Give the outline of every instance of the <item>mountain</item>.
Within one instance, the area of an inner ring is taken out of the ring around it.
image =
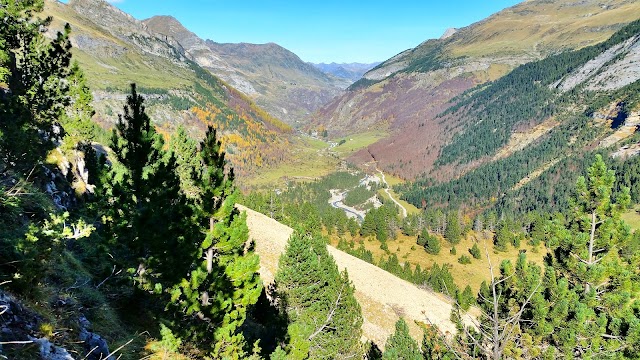
[[[201,137],[208,125],[215,125],[221,133],[223,142],[237,171],[241,174],[253,173],[256,169],[276,163],[284,158],[285,149],[289,148],[289,137],[290,127],[266,112],[247,96],[226,83],[195,62],[203,54],[196,52],[198,41],[188,42],[188,36],[174,38],[158,33],[145,23],[137,20],[103,0],[71,0],[66,4],[51,0],[46,0],[44,14],[55,19],[47,32],[51,37],[67,23],[72,27],[71,39],[73,56],[85,73],[93,93],[96,112],[95,120],[107,129],[113,126],[125,100],[131,82],[137,83],[139,92],[145,96],[147,109],[159,132],[169,137],[179,125],[184,125],[192,136]],[[211,68],[229,69],[225,62],[206,53]]]
[[[639,153],[640,97],[640,20],[636,20],[615,33],[606,41],[577,50],[565,52],[520,66],[504,77],[485,86],[480,86],[455,99],[456,104],[437,116],[438,123],[445,131],[455,134],[440,150],[432,171],[403,188],[404,197],[413,203],[425,206],[449,204],[453,206],[482,207],[495,204],[503,210],[525,212],[534,209],[541,211],[563,210],[569,205],[568,200],[573,188],[573,180],[567,180],[567,172],[583,174],[597,153],[606,156],[620,178],[619,188],[626,186],[630,188],[633,201],[640,200],[638,184]]]
[[[371,63],[367,64],[361,63],[343,63],[339,64],[334,62],[329,64],[323,63],[315,64],[311,64],[323,72],[341,78],[349,80],[354,82],[362,78],[364,74],[376,66],[380,64],[380,62]]]
[[[463,128],[443,122],[439,115],[457,102],[456,97],[479,85],[499,79],[520,65],[568,50],[581,48],[604,41],[627,23],[636,19],[640,11],[640,2],[627,0],[616,0],[605,3],[594,0],[530,0],[506,9],[470,26],[449,32],[440,39],[427,40],[415,48],[407,50],[382,63],[368,72],[343,95],[322,108],[314,125],[327,128],[332,135],[341,135],[377,129],[387,129],[388,136],[357,154],[352,160],[361,163],[376,159],[379,168],[412,180],[422,174],[431,173],[446,144]],[[457,177],[469,169],[463,167],[451,166],[431,175],[440,179]],[[482,119],[468,119],[468,121],[482,121]]]
[[[185,56],[211,72],[253,99],[273,116],[283,120],[292,125],[308,122],[311,114],[341,92],[350,82],[326,74],[304,62],[292,52],[274,43],[262,44],[223,44],[208,40],[204,40],[188,30],[174,18],[169,16],[157,16],[143,21],[144,25],[155,33],[164,35],[168,39],[174,39],[184,51]]]

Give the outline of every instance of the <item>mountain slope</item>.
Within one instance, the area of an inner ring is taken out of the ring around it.
[[[254,99],[259,105],[267,110],[273,115],[286,121],[290,124],[305,123],[309,120],[309,115],[342,91],[350,82],[327,75],[301,60],[298,56],[276,44],[271,43],[267,44],[222,44],[209,40],[202,40],[183,26],[174,18],[166,16],[156,16],[142,22],[154,32],[175,40],[185,51],[186,56]]]
[[[406,281],[402,280],[375,266],[329,246],[329,251],[334,258],[340,270],[346,269],[356,289],[356,297],[362,308],[364,321],[363,332],[365,337],[381,345],[385,344],[387,337],[393,333],[395,323],[401,315],[409,321],[412,335],[419,342],[422,337],[422,330],[417,327],[414,322],[431,323],[437,326],[444,332],[455,333],[455,325],[449,320],[452,304],[433,292],[421,289]],[[272,282],[277,270],[279,256],[283,253],[292,229],[262,214],[241,206],[241,211],[246,211],[250,237],[256,244],[256,252],[260,255],[261,261],[260,276],[266,284]],[[382,286],[386,291],[379,291]]]
[[[137,83],[139,91],[146,97],[147,110],[161,133],[169,136],[178,125],[185,124],[192,136],[200,137],[208,125],[213,125],[222,131],[222,140],[237,171],[241,174],[248,174],[263,166],[280,161],[288,142],[289,127],[265,112],[244,95],[214,76],[191,60],[180,44],[174,39],[154,32],[146,25],[102,0],[70,0],[68,4],[47,0],[44,14],[55,18],[48,33],[53,34],[58,31],[68,22],[72,28],[71,39],[74,57],[80,64],[86,75],[94,96],[94,105],[97,111],[95,120],[107,128],[113,126],[121,109],[131,81]]]
[[[634,201],[640,200],[637,177],[638,157],[636,151],[640,134],[636,134],[640,112],[640,19],[624,27],[605,42],[570,52],[566,52],[520,66],[504,77],[486,86],[477,88],[456,99],[456,104],[438,117],[440,124],[455,135],[442,149],[432,172],[403,188],[404,197],[414,204],[484,207],[497,203],[499,207],[522,212],[530,210],[561,210],[568,205],[568,195],[573,183],[566,176],[567,169],[581,174],[588,167],[596,151],[618,159],[610,160],[623,180],[618,186],[631,187]]]
[[[606,5],[594,0],[532,0],[514,6],[438,40],[429,40],[386,61],[370,71],[343,96],[331,102],[319,112],[317,124],[332,130],[333,135],[365,131],[373,127],[387,128],[391,135],[356,155],[353,160],[360,162],[376,160],[381,168],[406,178],[414,178],[422,173],[431,171],[444,145],[450,141],[456,130],[435,117],[448,108],[452,99],[477,85],[500,78],[517,66],[568,49],[580,48],[604,40],[625,24],[635,19],[640,12],[640,5],[637,1],[621,0],[608,1]],[[445,176],[452,176],[459,172],[454,171]]]

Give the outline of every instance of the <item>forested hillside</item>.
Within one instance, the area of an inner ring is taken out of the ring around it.
[[[622,44],[636,43],[640,37],[640,21],[634,21],[603,43],[572,52],[567,52],[521,66],[495,82],[475,88],[456,99],[454,105],[439,115],[439,121],[458,134],[442,149],[434,170],[423,178],[398,190],[414,205],[465,207],[478,209],[498,205],[499,210],[513,210],[523,212],[534,210],[563,210],[567,206],[572,180],[559,176],[563,169],[573,169],[584,172],[593,153],[612,154],[625,145],[637,143],[637,134],[611,142],[604,141],[626,126],[627,119],[640,110],[639,83],[637,79],[627,78],[628,85],[622,83],[607,90],[592,90],[593,82],[585,79],[568,91],[556,88],[561,81],[612,49],[620,48]],[[639,191],[634,180],[637,157],[618,157],[614,163],[624,185],[631,187],[635,202]],[[521,149],[504,151],[516,130],[529,136],[533,139]],[[472,169],[460,177],[439,183],[437,174],[450,172],[453,167]],[[632,54],[634,50],[627,50],[613,60],[603,63],[598,71],[603,72]],[[544,123],[548,124],[544,132],[536,134],[533,130]],[[636,125],[629,120],[632,135]],[[614,109],[612,113],[606,113],[612,105]]]
[[[370,71],[346,93],[322,108],[315,123],[330,129],[330,135],[340,136],[373,128],[387,130],[386,136],[353,156],[350,160],[360,164],[375,160],[382,170],[413,181],[426,172],[439,179],[450,179],[465,172],[468,168],[443,169],[433,170],[441,154],[449,157],[443,149],[459,131],[464,129],[461,123],[468,120],[474,123],[482,119],[463,117],[444,120],[437,116],[458,102],[457,96],[470,89],[499,79],[521,65],[567,51],[601,43],[626,24],[637,19],[640,5],[637,1],[620,0],[604,3],[597,1],[554,0],[550,1],[534,0],[520,3],[457,31],[449,37],[428,40],[389,59]],[[621,71],[601,72],[595,82],[607,82],[610,77],[635,78],[626,71],[634,68],[633,63],[616,68]],[[507,125],[496,130],[500,139],[509,138],[511,126]],[[528,94],[518,93],[542,102],[537,93]],[[522,114],[531,117],[543,114]],[[536,118],[534,122],[540,122],[545,119]]]

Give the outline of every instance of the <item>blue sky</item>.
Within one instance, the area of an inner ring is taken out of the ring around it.
[[[274,42],[294,52],[305,61],[316,62],[366,62],[383,61],[402,51],[416,46],[426,39],[437,38],[449,27],[463,27],[480,20],[504,8],[521,2],[517,0],[401,0],[387,1],[371,0],[367,1],[337,0],[314,1],[304,0],[148,0],[114,0],[110,2],[140,20],[156,15],[172,15],[200,37],[218,42],[238,42],[261,43]]]

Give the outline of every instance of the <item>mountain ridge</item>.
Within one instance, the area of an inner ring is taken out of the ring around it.
[[[121,110],[130,83],[137,83],[139,92],[146,98],[147,110],[159,132],[167,138],[181,125],[185,126],[191,136],[197,138],[203,135],[208,125],[215,125],[238,173],[246,175],[254,172],[260,167],[273,165],[283,159],[283,149],[289,146],[290,128],[258,107],[252,100],[188,58],[187,54],[180,44],[172,38],[156,33],[143,22],[137,20],[103,0],[73,0],[66,4],[51,0],[45,0],[44,15],[53,16],[53,21],[47,33],[51,38],[68,23],[72,26],[71,38],[73,56],[87,76],[88,83],[94,95],[95,121],[107,129],[113,127]]]
[[[448,108],[455,97],[474,87],[500,78],[522,64],[573,48],[581,48],[604,40],[640,13],[640,3],[626,0],[613,1],[603,7],[598,1],[555,0],[551,1],[534,0],[519,4],[459,30],[444,40],[428,40],[385,61],[365,74],[362,79],[353,84],[343,96],[335,99],[320,110],[315,125],[329,129],[331,135],[338,136],[356,132],[364,132],[372,128],[385,128],[390,135],[352,157],[352,161],[362,164],[375,159],[382,169],[405,178],[412,179],[423,173],[431,171],[443,145],[450,141],[456,130],[442,125],[437,115]],[[448,176],[460,173],[454,170]]]
[[[310,120],[310,115],[322,105],[341,92],[349,84],[343,80],[325,74],[304,62],[294,53],[275,43],[258,44],[242,43],[218,43],[212,40],[203,40],[187,29],[173,17],[156,16],[142,21],[151,29],[172,39],[182,47],[191,59],[253,99],[273,116],[284,120],[291,125],[304,124]]]

